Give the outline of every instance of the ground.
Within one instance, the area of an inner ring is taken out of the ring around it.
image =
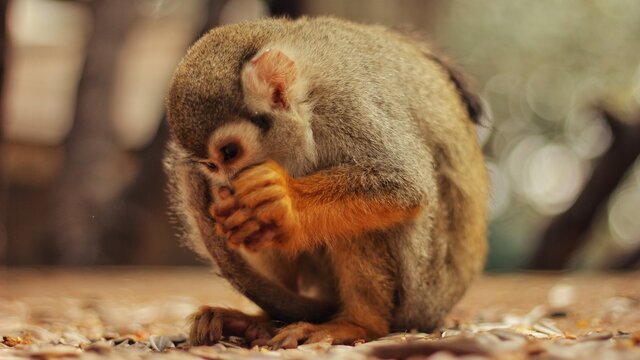
[[[231,290],[226,284],[204,268],[108,268],[104,269],[0,269],[0,358],[72,358],[76,357],[220,359],[244,357],[251,358],[410,358],[452,359],[457,357],[472,359],[640,359],[640,273],[608,274],[521,274],[487,275],[478,280],[448,318],[446,327],[433,334],[410,333],[394,334],[377,341],[353,346],[306,345],[294,350],[269,351],[265,348],[245,348],[241,339],[232,338],[214,346],[189,348],[186,343],[187,317],[198,306],[204,304],[234,307],[253,312],[256,307]]]

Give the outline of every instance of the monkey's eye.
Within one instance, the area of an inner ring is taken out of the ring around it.
[[[203,162],[204,165],[210,170],[214,172],[217,172],[218,170],[218,166],[216,164],[209,162]]]
[[[232,160],[237,157],[238,153],[239,154],[240,150],[239,146],[235,143],[230,143],[220,148],[220,151],[223,156],[224,161],[227,162]]]

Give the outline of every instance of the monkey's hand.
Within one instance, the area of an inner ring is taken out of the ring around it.
[[[356,237],[368,231],[386,229],[416,217],[420,210],[420,204],[402,201],[398,195],[387,189],[375,189],[376,184],[384,183],[383,179],[368,174],[368,170],[350,166],[341,166],[319,171],[313,174],[299,178],[291,178],[282,167],[272,160],[242,171],[232,184],[235,192],[224,188],[218,190],[219,201],[213,205],[212,214],[216,220],[218,234],[227,236],[230,245],[237,247],[241,245],[252,251],[269,246],[295,253],[338,238],[347,239]]]
[[[219,201],[212,206],[211,212],[216,220],[218,234],[226,236],[229,244],[233,247],[243,246],[249,250],[254,251],[267,247],[286,246],[290,238],[301,235],[301,229],[288,184],[289,178],[284,169],[272,160],[242,171],[233,182],[233,192],[225,187],[218,190]]]

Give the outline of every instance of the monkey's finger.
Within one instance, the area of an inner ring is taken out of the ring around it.
[[[286,218],[292,211],[292,207],[290,201],[283,199],[275,201],[266,203],[259,206],[255,211],[255,215],[256,219],[262,223],[269,224],[274,224],[278,226],[282,226],[286,222]]]
[[[247,221],[252,217],[253,213],[251,209],[246,208],[242,208],[235,212],[230,216],[223,221],[223,224],[226,229],[232,229],[237,227],[241,225]]]
[[[238,229],[232,232],[231,236],[228,238],[229,242],[235,245],[238,245],[244,242],[244,240],[252,234],[260,230],[260,224],[253,220],[250,220],[245,223]]]
[[[219,199],[223,200],[228,198],[231,197],[232,193],[231,189],[225,186],[224,186],[217,188],[217,194],[219,198]]]
[[[250,236],[245,240],[244,244],[247,250],[254,252],[264,248],[272,246],[277,235],[277,233],[274,229],[266,228],[268,229],[263,229],[259,232],[255,233]]]
[[[210,205],[208,209],[209,215],[209,216],[214,218],[215,220],[216,216],[215,212],[216,210],[216,204],[214,203]]]
[[[238,207],[238,200],[234,197],[228,197],[230,198],[223,199],[218,202],[213,204],[212,209],[212,214],[215,216],[229,216],[233,210]]]
[[[278,234],[276,230],[271,228],[267,228],[267,229],[263,231],[258,241],[261,243],[268,244],[273,242],[276,238]]]
[[[264,203],[269,202],[275,201],[284,197],[285,197],[286,193],[283,187],[279,185],[271,185],[264,188],[249,193],[245,195],[240,198],[240,203],[245,206],[252,208],[254,208]]]
[[[258,239],[261,237],[260,232],[256,232],[250,236],[245,239],[243,243],[245,250],[252,252],[256,252],[261,248],[260,243]]]
[[[227,235],[227,231],[224,227],[220,222],[216,222],[215,227],[216,234],[219,236],[225,236]]]
[[[277,173],[269,170],[257,169],[261,172],[252,172],[239,177],[234,183],[236,194],[241,197],[255,190],[274,184],[284,184],[284,179]]]
[[[240,179],[242,177],[247,177],[245,178],[253,177],[257,177],[262,175],[268,172],[273,172],[267,164],[268,163],[261,163],[243,169],[238,173],[235,179],[236,180]]]

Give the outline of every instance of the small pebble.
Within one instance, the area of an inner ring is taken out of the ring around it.
[[[564,318],[568,316],[568,315],[567,311],[563,310],[554,310],[549,313],[549,316],[552,318]]]
[[[149,341],[151,348],[157,351],[161,352],[168,348],[175,348],[175,345],[168,336],[155,336],[155,335],[149,337]]]
[[[581,337],[580,336],[578,340],[582,342],[591,341],[600,341],[612,339],[613,335],[612,333],[607,331],[602,331],[604,332],[590,332]]]
[[[100,354],[107,354],[114,350],[114,345],[113,341],[103,340],[101,341],[97,341],[88,345],[82,346],[81,347],[84,351],[89,352],[94,352]]]

